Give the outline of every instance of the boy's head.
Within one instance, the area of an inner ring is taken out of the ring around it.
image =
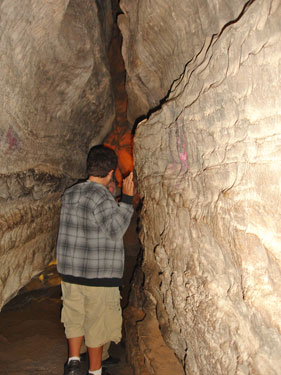
[[[111,170],[116,170],[118,161],[116,153],[111,149],[103,145],[98,145],[91,148],[88,154],[87,163],[87,170],[88,176],[101,177],[106,177]]]

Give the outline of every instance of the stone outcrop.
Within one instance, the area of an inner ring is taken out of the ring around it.
[[[92,145],[100,143],[111,128],[114,115],[114,102],[107,53],[112,31],[113,23],[110,0],[83,1],[69,0],[43,1],[31,0],[3,0],[0,5],[1,18],[0,23],[1,38],[0,45],[1,64],[0,75],[0,156],[1,160],[0,173],[0,307],[7,301],[34,275],[40,272],[53,257],[57,232],[60,197],[66,186],[85,176],[85,163],[88,150]]]
[[[159,99],[169,91],[165,104],[148,118],[139,124],[136,130],[134,152],[139,191],[143,199],[140,236],[144,249],[143,269],[144,277],[139,286],[145,297],[143,306],[133,301],[136,308],[150,315],[153,310],[166,343],[176,354],[186,374],[193,375],[279,375],[281,366],[281,260],[280,256],[281,216],[280,196],[281,154],[281,98],[280,92],[281,36],[280,22],[281,4],[279,0],[259,0],[244,2],[200,2],[174,1],[150,2],[143,0],[132,2],[121,0],[121,6],[125,13],[120,22],[124,40],[123,51],[128,72],[128,90],[131,117],[137,116],[157,104],[152,98]],[[159,22],[160,9],[170,15]],[[163,373],[154,367],[148,371],[154,374]],[[172,70],[171,66],[178,66],[170,77],[167,72]],[[167,46],[161,56],[159,44]],[[169,62],[167,67],[165,57],[167,53]],[[170,30],[164,33],[163,26]],[[185,47],[189,52],[182,52]]]
[[[128,96],[128,119],[133,124],[138,117],[144,116],[158,106],[167,97],[172,82],[178,78],[183,72],[185,67],[200,51],[207,42],[209,37],[220,32],[227,23],[237,19],[246,1],[242,0],[234,0],[227,2],[222,0],[194,1],[182,0],[178,1],[170,0],[157,0],[153,1],[147,0],[120,0],[120,6],[124,14],[118,16],[118,24],[121,30],[123,37],[122,53],[124,58],[127,76],[126,85]]]

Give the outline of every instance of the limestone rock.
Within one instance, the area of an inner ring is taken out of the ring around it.
[[[156,314],[163,337],[179,358],[187,375],[279,375],[281,366],[281,256],[281,207],[280,203],[281,171],[281,97],[280,93],[281,39],[280,19],[281,5],[280,0],[255,0],[247,3],[236,19],[229,18],[216,34],[205,38],[204,43],[194,48],[181,77],[175,82],[165,104],[137,127],[135,139],[135,164],[140,192],[143,198],[141,237],[144,249],[144,294],[155,305]],[[145,56],[151,56],[153,66],[154,49],[144,49]],[[140,35],[147,35],[140,22],[136,27]],[[148,21],[153,22],[153,11]],[[136,95],[144,96],[141,89]],[[155,66],[160,69],[156,59]],[[164,61],[162,71],[166,70]],[[210,14],[210,23],[214,20]],[[134,16],[128,11],[127,16]]]
[[[124,14],[118,17],[118,23],[123,35],[123,43],[122,52],[125,62],[127,78],[126,85],[129,99],[128,104],[128,119],[133,124],[137,117],[145,115],[160,104],[168,95],[172,82],[180,77],[189,61],[194,58],[208,41],[209,37],[220,32],[227,22],[235,20],[241,12],[246,2],[242,0],[233,0],[227,2],[223,0],[199,0],[195,1],[179,0],[120,0],[120,6]]]
[[[1,18],[0,23],[1,40],[0,45],[1,66],[0,73],[0,153],[1,163],[0,167],[1,239],[0,276],[0,307],[35,274],[40,272],[53,256],[57,231],[60,197],[66,185],[73,183],[76,179],[85,177],[85,163],[88,150],[92,145],[100,143],[111,128],[114,112],[114,102],[107,53],[112,30],[111,0],[82,1],[70,0],[42,1],[32,0],[5,0],[0,3]]]

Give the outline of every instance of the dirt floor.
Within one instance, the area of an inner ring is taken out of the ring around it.
[[[53,265],[23,288],[18,295],[5,306],[0,314],[0,375],[58,375],[63,374],[63,367],[67,357],[67,345],[64,333],[64,328],[60,321],[61,303],[61,297],[60,281],[56,271],[56,267]],[[135,217],[125,237],[125,246],[126,256],[124,282],[122,290],[123,298],[122,303],[123,307],[127,304],[130,282],[139,249],[139,246],[135,230]],[[120,363],[108,370],[108,374],[121,375],[132,375],[133,371],[126,360],[125,345],[122,341],[119,345],[112,344],[110,350],[112,356],[120,358]]]
[[[60,291],[60,286],[52,287],[39,293],[31,293],[28,295],[23,295],[15,301],[10,303],[0,314],[0,374],[11,375],[56,375],[63,374],[63,366],[67,356],[67,348],[63,326],[60,322],[60,312],[61,308]],[[133,371],[126,361],[124,343],[117,345],[112,345],[110,350],[113,356],[120,358],[120,364],[109,370],[109,374],[120,375],[132,375]]]

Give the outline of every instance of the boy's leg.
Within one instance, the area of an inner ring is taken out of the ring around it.
[[[82,342],[84,338],[84,336],[79,336],[81,337],[70,338],[68,339],[69,353],[69,357],[80,357],[80,349]]]
[[[102,356],[103,346],[95,346],[100,344],[109,342],[109,346],[111,340],[115,342],[119,342],[121,337],[122,321],[122,313],[120,303],[120,293],[118,287],[88,287],[88,292],[89,294],[86,299],[85,308],[86,313],[84,322],[85,342],[88,349],[90,367],[90,371],[94,371],[99,370],[102,366]]]
[[[84,323],[84,300],[83,291],[80,285],[68,283],[62,281],[61,286],[62,287],[63,305],[61,316],[61,320],[64,324],[66,337],[68,342],[68,358],[76,357],[78,360],[80,357],[80,350],[81,344],[83,340],[84,334],[83,321]]]
[[[103,346],[99,346],[101,347],[94,348],[88,347],[89,361],[89,371],[95,371],[101,369],[102,365],[102,356]]]
[[[111,342],[107,342],[109,343],[104,344],[102,354],[102,359],[103,361],[109,358],[109,354],[108,352]]]
[[[109,349],[111,342],[109,342],[103,345],[102,357],[102,361],[103,361],[109,358]],[[80,350],[80,355],[83,359],[84,358],[87,352],[87,348],[85,344],[85,342],[83,339]]]

